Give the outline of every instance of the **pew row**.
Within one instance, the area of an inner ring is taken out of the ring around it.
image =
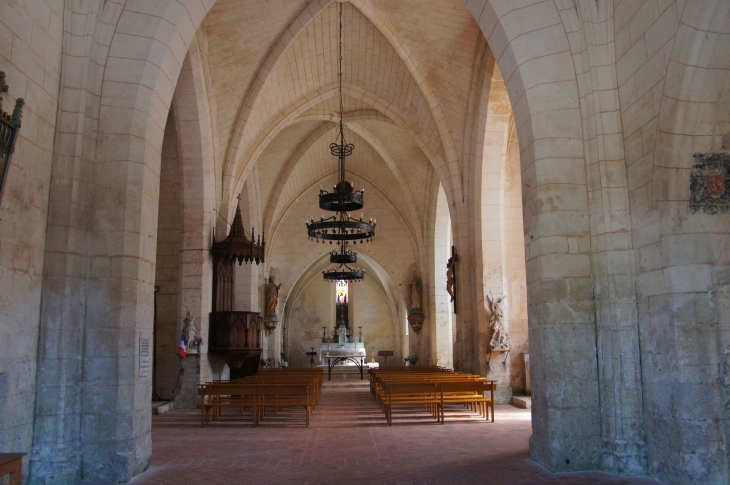
[[[231,381],[215,381],[198,385],[198,394],[201,401],[201,426],[205,426],[218,417],[224,408],[237,408],[242,414],[247,409],[252,410],[252,419],[254,428],[265,416],[268,407],[277,410],[287,407],[302,407],[305,411],[305,422],[308,427],[311,415],[320,398],[322,386],[322,370],[301,370],[265,371],[258,375]]]
[[[446,404],[462,405],[488,420],[494,421],[494,392],[496,388],[496,382],[476,375],[458,373],[435,369],[427,369],[422,372],[416,370],[402,371],[389,369],[387,372],[375,371],[370,374],[371,390],[384,413],[388,424],[392,426],[392,411],[394,406],[409,405],[419,405],[432,415],[440,424],[444,424]]]

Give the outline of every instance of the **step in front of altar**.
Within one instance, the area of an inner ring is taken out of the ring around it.
[[[342,388],[369,388],[369,381],[367,371],[367,367],[364,368],[363,376],[363,380],[360,379],[360,372],[358,367],[353,364],[349,365],[337,365],[333,367],[330,381],[327,377],[327,365],[317,366],[323,369],[323,389]]]

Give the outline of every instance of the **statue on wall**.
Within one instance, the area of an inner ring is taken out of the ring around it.
[[[413,273],[413,278],[410,284],[410,298],[412,307],[407,316],[408,321],[416,333],[418,333],[422,327],[425,320],[425,315],[422,309],[422,282],[415,270]]]
[[[266,304],[266,313],[276,313],[276,310],[278,302],[278,296],[279,290],[282,284],[276,285],[274,276],[269,276],[269,282],[266,286],[265,292]]]
[[[196,339],[197,327],[195,322],[195,318],[190,313],[189,309],[186,309],[186,314],[182,321],[183,321],[183,334],[187,342],[187,346],[191,348],[195,345],[194,343]]]
[[[410,296],[412,309],[422,309],[422,282],[415,270],[413,273],[413,278],[410,284]]]
[[[497,298],[493,300],[487,294],[486,298],[487,302],[487,307],[491,314],[490,317],[490,326],[492,330],[492,337],[490,343],[491,350],[509,350],[508,336],[504,329],[502,304],[507,297],[506,296]]]
[[[278,322],[278,317],[276,312],[278,301],[279,290],[282,284],[276,285],[275,282],[274,276],[270,276],[269,281],[265,286],[265,309],[264,322]]]

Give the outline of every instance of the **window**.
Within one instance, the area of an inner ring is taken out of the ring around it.
[[[348,299],[348,280],[337,280],[335,285],[336,291],[336,304],[341,305],[346,304]]]

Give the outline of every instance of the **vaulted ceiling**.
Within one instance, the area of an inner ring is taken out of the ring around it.
[[[218,0],[204,21],[206,64],[223,173],[223,197],[230,199],[240,192],[247,177],[256,167],[258,204],[264,231],[271,232],[301,192],[333,176],[338,164],[327,147],[335,138],[339,113],[338,78],[338,27],[340,3],[329,0],[314,2],[303,0]],[[480,30],[462,0],[354,0],[343,3],[343,81],[346,139],[356,145],[355,153],[347,159],[347,170],[364,184],[372,184],[411,222],[414,234],[421,235],[428,208],[429,172],[441,166],[441,176],[458,177],[453,159],[463,141],[475,53]]]

